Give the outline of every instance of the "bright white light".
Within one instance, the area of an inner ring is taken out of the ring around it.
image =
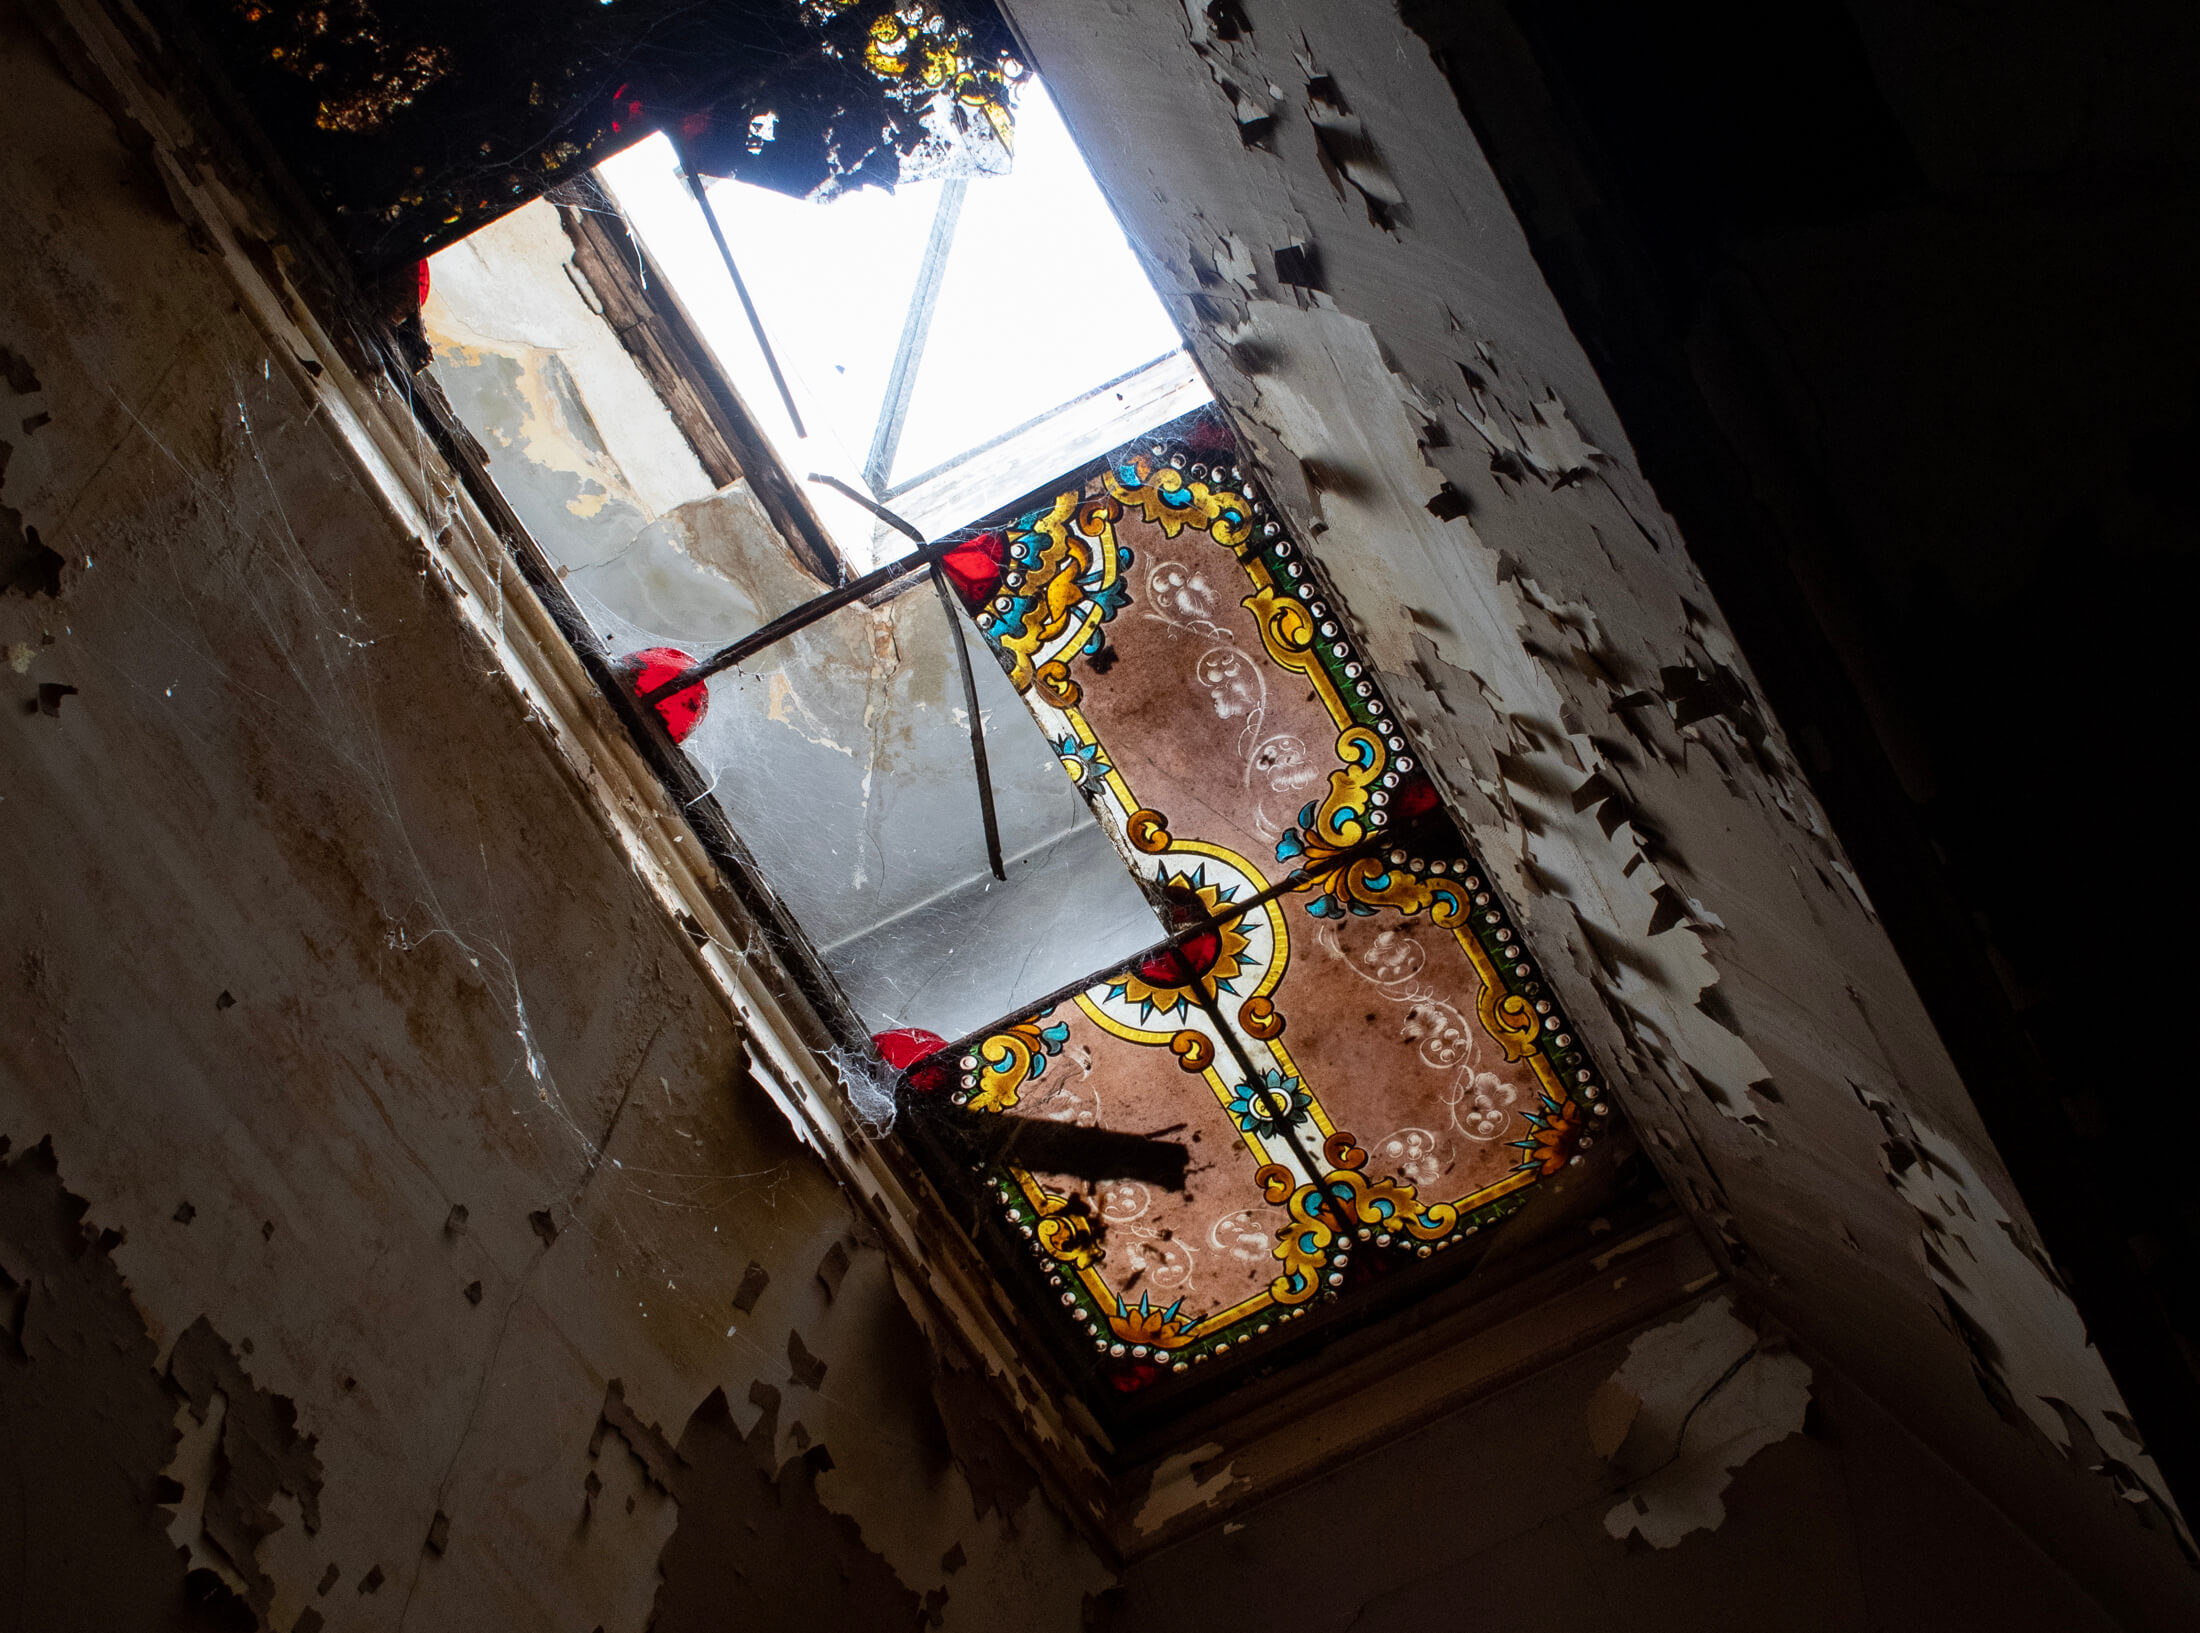
[[[745,402],[796,479],[824,471],[862,490],[864,466],[944,182],[853,191],[821,204],[730,181],[712,181],[709,194],[809,433],[797,438],[667,139],[657,135],[608,161],[597,171],[666,273]],[[1015,165],[1008,176],[971,178],[890,483],[903,483],[1180,347],[1179,338],[1045,92],[1034,80],[1018,97]],[[893,503],[934,534],[965,522],[1149,427],[1085,411],[1072,434],[1032,440],[1053,468],[1029,470],[1013,442],[938,487],[928,483]],[[810,483],[811,500],[847,558],[860,568],[900,552],[904,542],[829,489]],[[1187,369],[1164,418],[1206,401],[1205,389]],[[1151,398],[1122,412],[1156,414]]]
[[[1181,345],[1180,339],[1051,102],[1035,84],[1018,101],[1014,166],[1010,175],[971,182],[892,479],[899,483]]]

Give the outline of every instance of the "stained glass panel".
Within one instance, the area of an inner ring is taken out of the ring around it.
[[[1332,1326],[1356,1306],[1426,1280],[1596,1143],[1610,1108],[1501,901],[1451,821],[1315,570],[1244,478],[1226,433],[1211,413],[1193,417],[1020,506],[956,553],[954,579],[1013,686],[1171,927],[1170,939],[1054,1003],[930,1054],[906,1072],[907,1125],[944,1185],[966,1191],[977,1167],[985,1239],[1048,1316],[1053,1348],[1099,1399],[1173,1394],[1282,1350],[1300,1327]],[[1182,1152],[1181,1184],[1160,1163],[1138,1178],[1024,1131],[1046,1122],[1143,1136]]]

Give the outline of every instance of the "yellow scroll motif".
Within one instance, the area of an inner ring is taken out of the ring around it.
[[[1095,1264],[1103,1255],[1098,1232],[1091,1217],[1083,1212],[1071,1212],[1066,1198],[1042,1190],[1037,1201],[1041,1215],[1036,1228],[1036,1238],[1053,1258],[1075,1269],[1082,1270]]]
[[[981,1063],[978,1085],[966,1102],[970,1110],[993,1113],[1011,1108],[1018,1104],[1021,1086],[1032,1076],[1035,1062],[1042,1060],[1046,1052],[1038,1020],[1014,1024],[986,1037],[975,1049]]]
[[[1173,541],[1187,525],[1209,533],[1219,545],[1235,550],[1253,537],[1253,522],[1242,497],[1232,490],[1219,491],[1171,466],[1154,467],[1141,457],[1129,461],[1143,479],[1135,486],[1124,485],[1113,470],[1103,473],[1103,482],[1112,497],[1158,527]]]
[[[1325,1154],[1334,1165],[1318,1184],[1293,1185],[1291,1172],[1277,1164],[1264,1167],[1258,1176],[1269,1203],[1287,1203],[1292,1222],[1282,1230],[1274,1254],[1285,1266],[1269,1290],[1280,1305],[1303,1304],[1320,1293],[1332,1250],[1339,1245],[1337,1213],[1344,1212],[1348,1223],[1431,1242],[1449,1235],[1459,1223],[1459,1208],[1451,1204],[1421,1202],[1411,1182],[1396,1176],[1372,1179],[1360,1171],[1368,1158],[1349,1133],[1338,1131],[1325,1140]]]
[[[1068,663],[1058,658],[1039,664],[1035,672],[1035,680],[1038,690],[1047,700],[1064,709],[1072,707],[1078,703],[1083,695],[1081,685],[1071,678]]]
[[[1126,824],[1126,836],[1134,848],[1145,854],[1158,854],[1169,850],[1173,842],[1165,816],[1150,809],[1141,808],[1133,812]]]
[[[1192,1029],[1184,1029],[1176,1032],[1171,1039],[1170,1048],[1178,1058],[1181,1068],[1188,1072],[1202,1072],[1214,1061],[1215,1053],[1212,1041],[1206,1034]]]
[[[1102,554],[1102,583],[1113,582],[1116,551],[1103,517],[1096,516],[1093,540],[1070,525],[1074,517],[1082,522],[1076,492],[1066,492],[1058,496],[1049,511],[1033,520],[1027,542],[1039,544],[1039,557],[1024,567],[1027,583],[1038,586],[1037,603],[1016,628],[996,631],[994,641],[1010,658],[1009,678],[1020,693],[1029,690],[1037,677],[1035,656],[1064,632],[1087,605],[1089,595],[1081,580],[1094,566],[1095,543]]]

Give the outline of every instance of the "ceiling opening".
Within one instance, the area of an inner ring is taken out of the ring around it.
[[[710,179],[706,192],[758,315],[752,328],[668,137],[655,135],[605,162],[596,173],[691,312],[780,459],[796,474],[827,473],[869,493],[936,538],[1146,430],[1210,400],[1205,386],[1042,85],[1027,79],[1017,99],[1012,169],[849,191],[823,203],[735,180]],[[861,572],[902,547],[871,513],[831,490],[813,486],[811,500],[842,556]],[[757,334],[766,336],[802,425],[786,410]]]
[[[826,987],[853,1105],[896,1140],[1027,1321],[1024,1344],[1106,1437],[1153,1437],[1300,1357],[1434,1319],[1501,1227],[1513,1276],[1561,1221],[1613,1206],[1640,1175],[1599,1078],[1360,649],[1348,614],[1261,487],[1040,86],[1023,86],[1013,166],[807,200],[683,173],[673,142],[654,136],[434,256],[422,316],[437,382],[587,626],[673,730]]]

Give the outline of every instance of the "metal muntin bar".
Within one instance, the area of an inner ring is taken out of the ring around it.
[[[1297,1159],[1323,1203],[1335,1211],[1335,1230],[1340,1248],[1350,1249],[1353,1215],[1347,1202],[1329,1188],[1322,1165],[1316,1163],[1298,1138],[1296,1115],[1277,1123],[1277,1135]],[[1199,976],[1192,983],[1200,1004],[1243,1073],[1247,1092],[1256,1096],[1266,1093],[1263,1081],[1235,1030],[1221,1012],[1216,995]],[[1219,929],[1219,924],[1195,894],[1191,901],[1200,914],[1193,928]]]
[[[1379,848],[1390,836],[1375,834],[1309,868],[1292,870],[1284,879],[1240,903],[1228,903],[1220,916],[1210,915],[1210,922],[1217,925],[1234,921],[1285,896],[1307,889],[1325,877]],[[1196,922],[1168,930],[1161,939],[1019,1007],[1017,1015],[1030,1015],[1053,1007],[1183,943],[1207,925]],[[1002,1026],[1014,1022],[1014,1014],[946,1044],[936,1053],[965,1053]]]
[[[682,153],[680,160],[682,172],[701,210],[778,392],[798,438],[806,439],[806,430],[758,313],[731,251],[715,211],[708,198],[702,177]]]
[[[885,496],[944,277],[945,265],[968,188],[967,178],[954,178],[943,187],[905,319],[862,475],[873,493]]]
[[[947,539],[927,546],[806,602],[641,694],[640,701],[648,705],[710,678],[811,625],[835,611],[927,566],[958,543]]]

